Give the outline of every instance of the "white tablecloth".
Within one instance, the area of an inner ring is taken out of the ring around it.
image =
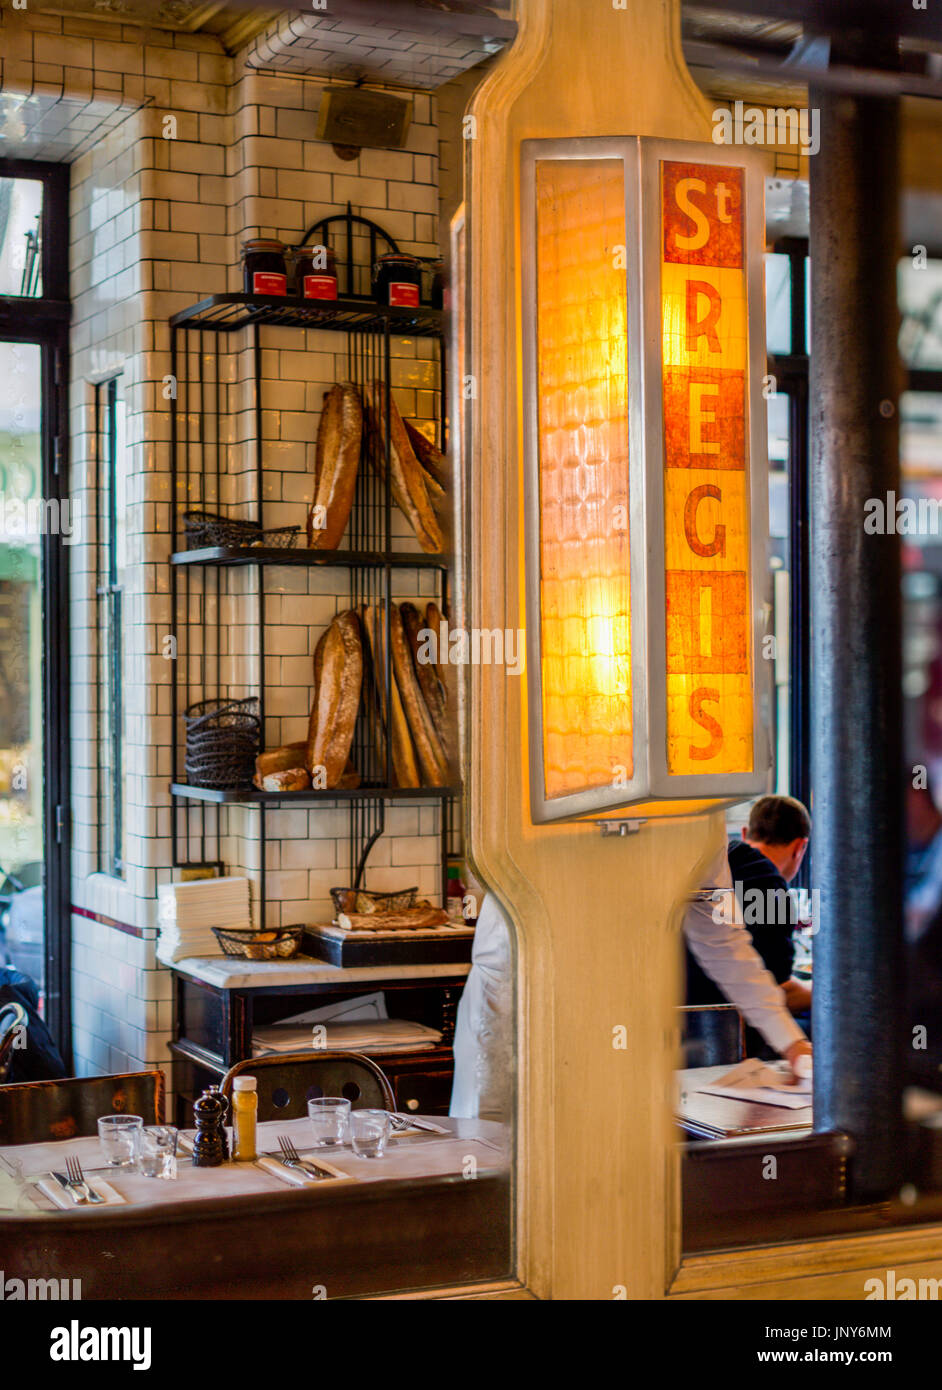
[[[56,1170],[65,1172],[67,1155],[75,1154],[93,1187],[96,1175],[106,1179],[128,1202],[127,1211],[140,1206],[281,1191],[337,1191],[342,1184],[326,1181],[295,1189],[253,1163],[229,1163],[217,1168],[195,1168],[188,1156],[178,1157],[178,1177],[172,1180],[146,1178],[133,1171],[106,1167],[97,1138],[83,1138],[64,1142],[0,1147],[0,1210],[16,1209],[23,1213],[56,1209],[32,1180]],[[481,1120],[433,1120],[454,1131],[449,1137],[431,1134],[391,1137],[383,1159],[368,1159],[355,1155],[350,1148],[312,1149],[309,1121],[304,1119],[259,1124],[258,1153],[279,1154],[278,1135],[288,1135],[302,1156],[322,1157],[352,1180],[366,1182],[450,1175],[474,1177],[508,1168],[506,1126]],[[74,1211],[115,1213],[119,1208],[101,1205],[68,1208]],[[16,1198],[19,1176],[27,1180]]]

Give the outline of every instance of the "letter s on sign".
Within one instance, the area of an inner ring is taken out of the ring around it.
[[[691,718],[710,735],[710,742],[705,746],[690,745],[690,758],[697,760],[706,760],[714,758],[723,746],[723,730],[717,720],[703,709],[703,705],[708,702],[720,704],[720,691],[712,687],[698,687],[690,693],[688,708]]]
[[[677,181],[675,188],[675,195],[677,206],[694,223],[695,231],[689,236],[676,232],[674,236],[675,246],[678,251],[696,251],[706,245],[709,237],[709,220],[702,210],[690,200],[691,190],[704,194],[707,190],[705,181],[695,178],[684,178]]]

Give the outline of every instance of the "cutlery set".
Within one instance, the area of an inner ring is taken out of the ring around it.
[[[66,1160],[67,1175],[53,1171],[52,1176],[59,1186],[71,1196],[74,1204],[79,1205],[104,1203],[105,1199],[90,1187],[84,1176],[80,1162],[77,1157],[69,1155]]]

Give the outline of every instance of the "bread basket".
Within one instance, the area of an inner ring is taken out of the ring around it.
[[[288,959],[296,955],[299,949],[304,928],[300,926],[265,930],[222,928],[212,929],[225,955],[252,960]]]

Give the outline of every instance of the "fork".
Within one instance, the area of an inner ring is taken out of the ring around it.
[[[66,1157],[66,1166],[70,1188],[79,1190],[85,1200],[93,1204],[101,1203],[105,1200],[90,1188],[84,1177],[82,1168],[79,1159],[71,1155]]]
[[[278,1135],[278,1141],[282,1154],[281,1161],[286,1167],[298,1169],[317,1179],[327,1178],[331,1175],[316,1165],[301,1159],[299,1154],[292,1140],[284,1135]]]

